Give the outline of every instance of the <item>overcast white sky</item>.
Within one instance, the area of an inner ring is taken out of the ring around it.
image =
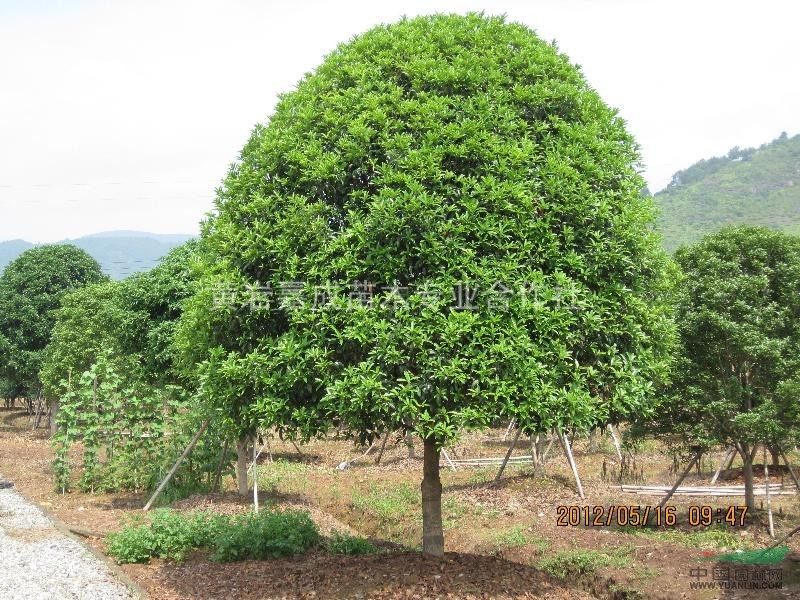
[[[416,14],[481,10],[525,23],[569,54],[608,103],[619,108],[642,147],[650,190],[662,189],[673,172],[703,158],[724,153],[732,146],[760,145],[786,131],[792,136],[800,131],[800,79],[798,75],[800,6],[794,1],[641,0],[439,1],[302,1],[90,1],[0,0],[0,240],[20,238],[43,243],[110,229],[134,229],[165,233],[196,233],[199,220],[211,208],[214,190],[247,138],[252,126],[269,118],[278,93],[291,89],[305,71],[312,70],[336,44],[377,24]]]

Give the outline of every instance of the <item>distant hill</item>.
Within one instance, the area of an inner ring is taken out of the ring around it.
[[[729,224],[753,224],[800,233],[800,135],[789,137],[784,133],[774,141],[757,148],[734,148],[725,156],[702,160],[688,168],[675,174],[670,184],[654,197],[661,211],[657,226],[664,238],[664,246],[671,252],[683,244],[695,242],[704,235],[715,231]]]
[[[15,240],[0,242],[0,271],[5,268],[5,266],[26,250],[34,246],[32,244],[20,239]]]
[[[86,236],[72,240],[65,240],[58,243],[69,243],[83,249],[99,262],[104,273],[117,280],[122,279],[132,274],[148,270],[157,264],[160,258],[167,254],[171,249],[194,237],[186,234],[154,234],[145,232],[125,231],[111,231]],[[0,242],[0,271],[20,254],[35,245],[22,240]]]

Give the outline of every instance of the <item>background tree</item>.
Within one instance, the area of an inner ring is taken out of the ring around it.
[[[411,430],[424,439],[423,549],[436,555],[443,552],[439,450],[463,429],[482,428],[499,416],[515,417],[525,430],[593,426],[638,410],[664,366],[664,341],[670,338],[669,312],[659,291],[667,285],[666,260],[652,232],[652,201],[641,194],[637,147],[613,109],[608,108],[564,55],[524,26],[474,14],[417,18],[374,29],[337,48],[295,91],[283,96],[268,124],[257,126],[218,194],[215,213],[204,226],[202,247],[209,273],[182,330],[182,347],[201,362],[202,392],[244,427],[275,426],[285,435],[313,436],[336,424],[364,442],[392,429]]]
[[[0,362],[0,376],[7,380],[16,392],[31,398],[39,396],[41,389],[39,374],[42,352],[49,342],[54,322],[54,312],[59,306],[61,299],[67,292],[104,279],[98,263],[84,251],[70,245],[49,245],[29,249],[7,266],[0,278]]]
[[[56,468],[60,489],[67,489],[69,482],[68,449],[78,439],[82,440],[85,453],[80,484],[87,489],[130,487],[140,489],[156,484],[204,417],[192,397],[192,392],[176,374],[171,333],[182,311],[182,302],[192,294],[194,282],[191,267],[195,244],[191,242],[172,251],[154,269],[119,282],[104,282],[88,286],[65,295],[60,309],[56,311],[52,339],[45,351],[41,375],[46,397],[54,402],[65,401],[65,413],[57,419],[64,429],[54,440],[57,452]],[[199,490],[199,477],[213,473],[220,461],[219,429],[214,424],[174,480],[172,486],[187,492]],[[105,464],[99,463],[98,456],[108,457]]]
[[[679,357],[672,385],[646,425],[649,430],[676,437],[678,443],[702,449],[719,444],[735,447],[742,458],[747,507],[754,508],[753,483],[753,463],[757,447],[762,444],[779,449],[797,438],[800,420],[800,399],[798,380],[800,357],[800,238],[760,227],[739,226],[726,228],[694,245],[680,249],[675,256],[684,273],[678,296]]]

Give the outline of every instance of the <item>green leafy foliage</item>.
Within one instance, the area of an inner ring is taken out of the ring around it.
[[[257,514],[251,513],[234,517],[229,526],[221,531],[214,541],[215,550],[213,556],[215,560],[226,562],[253,559],[259,560],[289,556],[301,553],[319,544],[320,540],[319,531],[307,512],[299,511],[277,511],[265,510]]]
[[[188,553],[201,547],[211,545],[217,536],[230,525],[228,517],[204,512],[186,514],[164,509],[156,509],[146,519],[140,519],[129,524],[120,531],[109,534],[106,539],[108,553],[120,563],[146,563],[153,557],[178,561],[182,561]]]
[[[800,234],[800,174],[797,169],[800,159],[800,135],[790,137],[783,133],[779,138],[756,149],[733,149],[725,156],[702,160],[688,168],[675,174],[669,186],[654,196],[660,210],[657,227],[664,237],[664,245],[671,252],[681,245],[694,243],[704,236],[732,224],[752,224]]]
[[[145,518],[134,520],[121,530],[107,535],[107,552],[120,563],[145,563],[154,557],[181,562],[189,552],[206,547],[212,549],[214,559],[223,562],[284,557],[298,554],[318,545],[321,540],[317,527],[306,512],[270,510],[235,516],[218,515],[206,512],[183,513],[165,509],[156,509]],[[356,554],[366,549],[366,545],[357,538],[343,538],[337,548],[352,548]]]
[[[201,247],[209,272],[181,330],[183,349],[199,362],[202,395],[243,427],[275,426],[287,435],[314,436],[337,423],[364,440],[383,430],[410,429],[444,443],[462,428],[484,427],[498,415],[515,416],[526,428],[583,427],[620,418],[639,408],[664,365],[662,343],[671,336],[667,309],[662,304],[666,261],[650,228],[652,201],[641,196],[637,148],[614,111],[606,107],[567,58],[524,26],[476,15],[422,17],[375,29],[338,48],[292,92],[283,96],[268,124],[257,126],[219,193],[216,213],[205,224]],[[276,290],[289,281],[300,281],[299,298],[253,311],[247,286],[267,285]],[[452,310],[454,287],[467,282],[483,291],[474,310]],[[352,283],[374,283],[372,304],[352,309]],[[499,282],[517,291],[505,310],[493,310],[491,288]],[[336,281],[326,303],[314,303],[314,286]],[[232,286],[231,305],[213,303],[214,287]],[[386,287],[409,287],[409,297],[397,303]],[[570,301],[558,301],[570,289]],[[528,284],[527,298],[518,290]]]
[[[499,416],[513,417],[527,431],[586,427],[621,420],[644,408],[655,380],[665,374],[671,337],[668,260],[652,230],[653,200],[642,195],[638,148],[614,110],[605,105],[568,58],[525,26],[478,14],[419,17],[375,28],[338,47],[290,93],[283,95],[267,125],[257,125],[218,193],[215,213],[205,222],[199,249],[205,265],[199,293],[189,305],[176,342],[195,371],[201,397],[243,433],[274,426],[283,436],[310,438],[337,426],[363,443],[386,431],[413,430],[433,448],[447,444],[463,429],[483,428]]]
[[[649,418],[638,419],[634,432],[654,432],[669,436],[682,446],[708,448],[718,444],[736,447],[743,459],[747,504],[752,507],[752,461],[758,444],[779,449],[798,440],[800,418],[800,318],[800,238],[760,227],[738,226],[727,228],[677,252],[676,259],[685,273],[678,298],[680,351],[672,386],[663,396],[657,411]]]
[[[39,373],[43,351],[49,342],[54,324],[54,312],[58,307],[63,296],[70,291],[103,279],[98,263],[82,250],[70,245],[49,245],[29,249],[7,266],[0,277],[0,377],[5,380],[10,396],[23,396],[33,398],[39,395],[41,388]]]
[[[336,554],[349,555],[368,554],[378,552],[378,549],[366,539],[361,537],[342,534],[338,532],[333,532],[329,539],[326,540],[326,548],[330,554]]]
[[[173,330],[182,310],[182,304],[193,291],[192,263],[194,254],[194,242],[174,250],[152,271],[118,282],[106,282],[88,286],[65,296],[60,309],[56,312],[52,340],[46,349],[41,374],[46,398],[59,401],[60,409],[56,417],[58,431],[53,441],[56,451],[54,466],[58,489],[65,491],[70,487],[70,448],[80,441],[83,451],[79,488],[88,491],[124,489],[142,490],[155,486],[205,418],[204,406],[192,401],[192,387],[178,375],[172,342]],[[189,494],[210,489],[213,475],[219,463],[230,464],[230,454],[221,457],[223,428],[214,422],[190,456],[176,473],[164,495],[165,502]]]
[[[721,444],[725,445],[766,443],[779,446],[796,437],[800,414],[797,373],[800,366],[800,297],[800,238],[758,227],[739,226],[726,228],[705,238],[697,245],[681,249],[675,257],[685,273],[679,296],[678,318],[682,355],[677,365],[672,390],[665,397],[656,417],[649,424],[653,431],[679,434],[687,445],[706,447]]]

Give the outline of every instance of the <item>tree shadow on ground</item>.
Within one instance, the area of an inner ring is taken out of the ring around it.
[[[512,475],[504,474],[499,481],[495,483],[493,477],[490,481],[480,482],[471,482],[450,484],[443,487],[443,492],[466,491],[470,490],[491,489],[500,490],[511,487],[515,484],[530,481],[542,475],[541,470],[534,473],[528,471],[523,471]],[[575,480],[559,473],[547,473],[547,479],[567,488],[571,491],[575,489]]]

